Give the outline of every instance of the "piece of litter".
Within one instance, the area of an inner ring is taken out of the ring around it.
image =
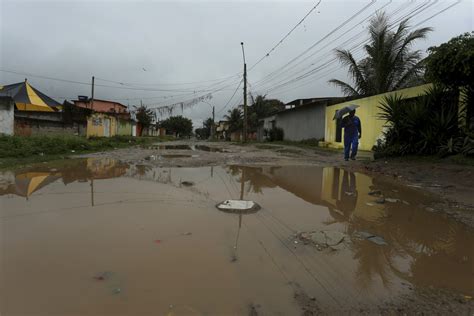
[[[367,202],[366,205],[370,206],[374,206],[376,204]]]
[[[392,203],[396,203],[401,201],[399,199],[391,198],[385,198],[385,201]]]
[[[153,241],[157,244],[160,244],[161,242],[161,240],[155,240]]]
[[[181,184],[185,186],[193,186],[194,184],[194,182],[190,181],[182,181]]]
[[[293,242],[296,244],[298,244],[298,241],[296,240]]]
[[[345,194],[349,196],[354,196],[355,194],[355,192],[346,191]]]
[[[188,236],[193,234],[190,232],[186,232],[181,234],[184,236]]]
[[[386,198],[382,197],[374,201],[377,203],[380,204],[384,204],[385,203],[385,199]]]
[[[383,238],[379,236],[373,236],[366,239],[378,245],[387,245],[387,244]]]
[[[121,289],[119,288],[117,288],[113,290],[114,295],[115,294],[117,294],[121,293]]]
[[[380,195],[383,193],[379,190],[374,190],[372,191],[371,191],[367,194],[372,195]]]
[[[222,202],[217,205],[217,208],[222,211],[237,212],[237,213],[242,212],[249,212],[258,211],[261,207],[256,203],[252,201],[242,200],[227,200]]]

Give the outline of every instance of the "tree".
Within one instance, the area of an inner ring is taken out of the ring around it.
[[[212,118],[207,118],[203,123],[204,127],[200,128],[198,128],[195,130],[195,134],[200,135],[198,136],[202,139],[207,139],[209,138],[211,134],[211,130],[213,123],[213,122]]]
[[[441,84],[448,87],[453,87],[474,86],[474,32],[470,32],[453,38],[446,43],[444,43],[437,47],[431,47],[428,49],[429,55],[425,60],[426,70],[425,76],[429,81]]]
[[[239,130],[242,129],[243,124],[242,115],[243,117],[242,110],[238,107],[231,110],[229,110],[227,115],[225,115],[225,119],[228,121],[229,125],[229,130],[230,132],[234,132]]]
[[[149,126],[152,122],[154,117],[154,114],[152,110],[147,108],[147,107],[143,105],[141,106],[134,106],[134,108],[136,112],[136,118],[139,123],[143,126],[145,127]]]
[[[431,47],[428,49],[429,55],[425,60],[426,70],[425,77],[431,82],[441,85],[447,89],[456,91],[457,93],[462,92],[461,97],[463,105],[460,110],[461,119],[465,121],[469,130],[474,131],[474,32],[460,35],[437,47]]]
[[[173,116],[168,118],[160,123],[160,127],[162,127],[171,132],[174,134],[178,134],[181,136],[188,136],[192,134],[193,127],[192,125],[192,121],[189,119],[182,116]]]
[[[259,120],[277,111],[284,109],[285,105],[284,103],[277,99],[266,99],[265,96],[258,95],[253,102],[252,106],[248,107],[248,125],[250,131],[255,131],[259,125]]]
[[[423,64],[421,60],[422,55],[420,50],[411,51],[411,47],[415,41],[426,38],[427,34],[433,29],[426,27],[409,32],[408,18],[401,22],[395,31],[390,30],[391,27],[387,16],[384,12],[376,15],[370,22],[369,28],[370,42],[364,46],[367,57],[357,62],[350,51],[337,49],[335,54],[342,64],[349,67],[349,75],[353,81],[354,85],[335,79],[328,81],[341,89],[346,96],[365,96],[374,95],[403,88],[409,87],[422,81]]]

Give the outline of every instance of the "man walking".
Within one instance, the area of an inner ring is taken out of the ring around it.
[[[356,158],[358,146],[358,139],[361,138],[362,134],[361,122],[359,118],[355,114],[355,110],[352,110],[347,117],[342,118],[342,126],[344,129],[344,157],[345,161],[349,161],[349,156],[353,160],[357,159]],[[350,150],[352,146],[352,151]]]

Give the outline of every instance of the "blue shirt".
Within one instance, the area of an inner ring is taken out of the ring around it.
[[[342,126],[344,130],[345,135],[352,136],[358,135],[358,134],[362,132],[361,127],[361,123],[360,119],[356,116],[354,115],[352,118],[348,116],[343,119],[342,122]]]

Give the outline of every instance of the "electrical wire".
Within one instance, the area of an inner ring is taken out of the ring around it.
[[[270,55],[278,46],[282,44],[285,39],[290,36],[293,31],[304,22],[304,21],[310,14],[316,10],[316,9],[320,4],[322,0],[319,0],[299,22],[275,45],[263,56],[254,64],[249,68],[249,72],[250,71],[266,58],[270,56]]]

